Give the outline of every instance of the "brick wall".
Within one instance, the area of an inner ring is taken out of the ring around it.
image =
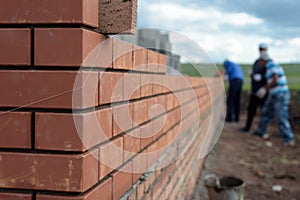
[[[16,0],[7,1],[1,0],[0,5],[0,44],[1,48],[0,61],[0,124],[0,199],[53,200],[136,199],[179,199],[188,198],[200,172],[202,162],[198,155],[210,122],[209,117],[210,108],[220,96],[210,96],[207,85],[218,91],[216,80],[187,77],[171,76],[165,75],[167,58],[163,55],[123,42],[109,38],[98,32],[98,0],[53,0],[49,1],[31,0],[24,1]]]

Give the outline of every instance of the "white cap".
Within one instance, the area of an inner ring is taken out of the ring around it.
[[[259,49],[267,49],[268,47],[266,43],[260,43],[259,45]]]

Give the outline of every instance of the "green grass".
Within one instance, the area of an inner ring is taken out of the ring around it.
[[[181,73],[186,75],[193,76],[214,76],[216,72],[216,66],[212,64],[197,64],[183,63],[185,64],[181,64]]]
[[[186,75],[193,76],[212,76],[216,73],[215,70],[215,66],[211,64],[195,64],[185,63],[181,65],[182,67],[181,73]],[[298,64],[281,64],[285,71],[288,80],[289,86],[290,89],[295,90],[300,90],[300,63],[296,63]],[[251,85],[250,78],[248,74],[249,69],[253,66],[250,64],[241,64],[241,66],[243,70],[245,78],[243,88],[243,90],[250,90]],[[222,64],[217,64],[218,69],[223,69],[223,68]],[[200,70],[201,74],[199,72]]]

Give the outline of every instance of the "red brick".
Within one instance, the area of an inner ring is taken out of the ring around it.
[[[157,112],[158,112],[157,114],[159,115],[164,114],[167,110],[167,106],[166,102],[167,104],[166,100],[166,98],[167,100],[166,95],[161,95],[157,97],[157,101],[156,101],[159,106]]]
[[[86,31],[85,29],[81,29],[83,30],[83,57],[84,59],[81,65],[81,66],[86,67],[95,67],[108,68],[112,68],[113,58],[113,39],[112,39],[107,36],[101,35],[101,34],[90,31]]]
[[[174,112],[174,119],[173,123],[175,124],[176,123],[180,123],[181,119],[182,121],[183,116],[182,111],[183,113],[182,109],[183,110],[181,107],[177,107],[173,112]],[[195,106],[194,109],[196,110]],[[193,113],[193,110],[192,111]]]
[[[167,68],[167,63],[168,65],[167,61],[168,57],[167,56],[163,54],[159,54],[159,59],[158,72],[160,73],[164,73],[165,75]]]
[[[170,84],[168,80],[167,76],[162,76],[165,77],[161,80],[162,86],[162,93],[167,93],[172,91],[172,88],[170,88]]]
[[[167,113],[165,117],[166,117],[166,122],[164,123],[163,132],[166,132],[171,128],[172,124],[172,115],[169,111],[169,113]]]
[[[147,112],[148,114],[147,105],[147,100],[141,100],[133,103],[133,125],[134,127],[138,125],[147,121],[148,119]]]
[[[140,74],[135,74],[127,73],[122,77],[123,79],[123,100],[128,100],[140,98],[140,78]]]
[[[52,195],[54,196],[47,195],[43,195],[37,194],[37,195],[36,199],[39,200],[99,200],[97,199],[106,200],[112,200],[112,178],[109,178],[104,181],[98,186],[94,189],[87,193],[82,196],[60,196]]]
[[[136,189],[133,189],[135,190],[131,192],[126,199],[127,200],[136,200]]]
[[[184,102],[187,102],[193,100],[191,101],[196,101],[197,99],[197,95],[195,90],[191,88],[192,89],[189,89],[179,93],[180,94],[180,98],[184,100]]]
[[[0,133],[0,147],[3,148],[31,148],[31,113],[19,112],[0,112],[0,122],[1,126]]]
[[[113,42],[113,68],[116,69],[124,69],[131,70],[133,67],[133,45],[131,44],[120,40],[114,39]]]
[[[172,129],[165,135],[165,144],[167,145],[160,149],[163,150],[165,149],[163,148],[170,148],[171,146],[171,150],[167,158],[167,159],[163,160],[165,161],[161,163],[166,166],[167,166],[175,160],[177,159],[177,154],[176,156],[177,150],[175,145],[174,147],[174,144],[178,138],[176,138],[176,130]],[[191,142],[192,141],[187,141],[185,145],[187,149],[188,147]],[[180,142],[183,142],[181,139]],[[190,138],[193,139],[193,137]]]
[[[147,163],[147,152],[145,151],[141,153],[140,153],[135,157],[134,157],[132,161],[133,173],[133,182],[135,182],[148,170]]]
[[[97,33],[80,28],[36,28],[35,31],[35,66],[55,66],[80,67],[83,63],[84,60],[95,47],[100,44],[105,40],[105,36]]]
[[[161,116],[153,120],[152,119],[152,123],[153,135],[154,139],[158,138],[163,132],[163,129],[166,122],[166,115],[162,115],[164,116]]]
[[[36,127],[35,144],[37,149],[60,150],[66,150],[83,151],[85,148],[80,137],[79,133],[82,129],[83,117],[79,115],[76,119],[78,126],[79,131],[77,131],[74,120],[72,114],[48,113],[36,113],[36,117],[35,121]]]
[[[106,200],[112,200],[113,193],[112,188],[112,178],[109,178],[102,183],[96,188],[94,193],[90,195],[92,196],[86,200],[99,200],[97,199]]]
[[[122,73],[114,72],[101,72],[100,75],[99,97],[100,104],[105,104],[113,102],[121,101],[123,96],[123,81],[122,77],[123,75]]]
[[[106,108],[99,111],[97,111],[98,122],[102,130],[106,136],[106,137],[110,139],[112,137],[113,133],[112,115],[112,108]],[[85,127],[88,128],[88,126]]]
[[[111,34],[126,33],[135,33],[136,23],[137,19],[137,0],[128,1],[118,0],[110,1],[104,0],[100,0],[99,3],[99,31],[103,33]]]
[[[178,97],[178,93],[177,91],[174,95],[174,98],[173,103],[175,108],[177,108],[183,104],[185,102],[180,100],[184,100],[179,98],[181,97],[179,95]],[[191,98],[192,100],[192,97]]]
[[[151,50],[148,50],[147,65],[147,71],[152,72],[156,72],[154,73],[158,72],[159,55],[160,54]]]
[[[159,156],[163,155],[167,149],[168,145],[167,141],[167,137],[165,135],[163,136],[161,138],[160,137],[158,141],[158,145],[159,153],[158,151]],[[166,166],[161,166],[164,167]]]
[[[133,156],[138,152],[141,150],[141,146],[140,129],[138,128],[129,132],[125,135],[123,136],[124,144],[124,161],[128,160],[129,158]]]
[[[152,128],[152,124],[151,122],[146,124],[142,126],[141,127],[141,146],[142,150],[144,148],[152,142],[154,138],[154,136]]]
[[[183,77],[177,76],[170,76],[170,80],[174,89],[174,90],[178,91],[179,90],[184,89],[188,87],[189,88],[187,83]]]
[[[110,69],[112,68],[113,58],[113,39],[109,38],[107,38],[103,41],[99,42],[100,41],[96,41],[94,42],[98,45],[96,46],[95,47],[94,43],[90,43],[93,48],[92,50],[85,48],[83,53],[86,55],[84,60],[81,65],[82,66],[93,67],[97,67],[101,68]],[[90,35],[94,35],[94,33],[93,32],[89,32]],[[88,40],[88,37],[84,37],[87,38]],[[98,38],[93,37],[96,39]]]
[[[153,187],[151,192],[152,194],[152,199],[163,199],[162,196],[160,196],[163,191],[164,191],[163,189],[165,185],[163,185],[163,182],[159,181],[154,185],[154,187]]]
[[[173,181],[172,181],[168,184],[167,185],[164,191],[165,195],[165,196],[170,197],[171,192],[174,186],[176,180],[175,180]],[[184,188],[185,192],[186,193],[187,192],[188,188]],[[184,184],[183,186],[185,186]],[[188,194],[186,194],[184,194],[186,195]]]
[[[151,195],[152,197],[151,192],[151,184],[152,186],[155,181],[155,175],[154,173],[150,173],[148,176],[148,179],[144,182],[145,184],[145,192],[146,190],[149,195],[150,193],[150,198],[151,200]]]
[[[137,190],[137,195],[136,199],[142,199],[142,198],[144,195],[144,187],[145,189],[144,183],[142,183],[138,185]]]
[[[88,189],[92,186],[97,183],[99,176],[99,166],[98,168],[99,159],[98,161],[99,155],[99,151],[97,148],[96,150],[92,150],[83,158],[82,163],[82,177],[81,181],[82,183],[82,187],[83,191],[87,190]]]
[[[152,200],[152,196],[151,192],[149,193],[145,193],[145,195],[143,199],[146,200]]]
[[[156,143],[150,144],[152,145],[148,147],[147,150],[147,165],[149,169],[158,159],[159,153],[159,148],[158,150],[159,146],[157,141]]]
[[[37,149],[53,150],[74,151],[84,151],[94,146],[111,138],[112,136],[112,112],[111,108],[106,108],[91,113],[83,114],[73,114],[51,113],[36,113],[36,136],[35,134],[36,140],[35,144]]]
[[[23,107],[46,108],[81,108],[92,107],[98,104],[98,72],[80,72],[58,71],[10,71],[4,70],[0,72],[0,93],[5,95],[0,100],[0,105],[3,107],[16,107],[20,106]],[[71,104],[73,99],[73,105]]]
[[[173,109],[174,107],[175,109],[175,101],[176,95],[175,97],[174,93],[171,93],[167,95],[166,96],[167,101],[166,99],[167,103],[167,110],[169,111]]]
[[[16,194],[10,193],[0,193],[0,199],[7,200],[32,200],[32,194],[20,194],[14,193]]]
[[[117,173],[112,174],[113,184],[113,200],[117,200],[121,197],[129,190],[133,183],[132,180],[132,170],[131,163],[129,163],[123,167],[116,172]]]
[[[148,118],[149,120],[153,120],[156,116],[157,117],[159,110],[158,100],[157,97],[153,96],[154,97],[147,98],[147,104],[148,110],[147,115],[148,113]]]
[[[175,76],[167,76],[168,84],[167,84],[172,92],[174,93],[175,92],[178,90],[178,87],[181,83],[181,79],[182,81],[181,77]]]
[[[131,103],[126,104],[120,105],[113,107],[113,136],[115,136],[123,132],[125,132],[132,128],[133,127],[133,123],[132,119],[133,113],[132,115],[133,104]]]
[[[31,64],[31,51],[30,53],[31,45],[31,30],[29,29],[21,29],[5,28],[7,29],[0,28],[0,45],[2,50],[0,54],[0,65],[22,65],[22,66]],[[1,11],[4,7],[5,10],[5,6],[0,6],[0,11],[2,17],[3,12],[1,12]],[[5,1],[5,4],[10,3]],[[1,17],[0,21],[3,18]]]
[[[147,101],[147,108],[148,112],[146,114],[148,118],[148,120],[152,120],[156,117],[157,117],[160,111],[159,110],[159,105],[157,103],[157,98],[153,97],[152,98],[148,98]]]
[[[98,159],[97,161],[98,151],[92,151],[92,152],[80,155],[55,155],[47,154],[13,153],[8,153],[2,152],[0,155],[1,160],[0,164],[1,172],[0,176],[2,188],[30,189],[59,191],[78,192],[84,191],[96,183],[98,179]]]
[[[147,71],[147,49],[136,46],[134,46],[133,51],[133,70],[138,71]]]
[[[77,24],[85,24],[90,25],[96,27],[98,23],[98,2],[95,0],[45,0],[41,1],[37,0],[10,0],[9,2],[3,1],[0,2],[0,8],[1,16],[0,23],[17,24],[30,24],[35,23],[46,24],[64,24],[68,23]]]
[[[161,94],[162,93],[163,81],[162,81],[164,77],[163,75],[153,75],[153,95]]]
[[[99,147],[100,156],[99,158],[100,164],[99,171],[100,169],[99,175],[100,173],[99,179],[101,179],[105,176],[112,172],[115,169],[121,166],[123,162],[123,138],[121,137],[116,139],[115,139],[112,141]]]
[[[141,74],[141,97],[152,96],[153,92],[153,86],[152,88],[153,82],[153,75],[147,74]]]

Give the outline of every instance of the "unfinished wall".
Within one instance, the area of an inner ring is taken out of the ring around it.
[[[0,124],[0,199],[56,200],[133,199],[181,199],[189,197],[200,172],[202,161],[197,157],[209,122],[209,111],[213,103],[218,100],[218,95],[212,100],[206,85],[215,86],[214,78],[207,83],[200,78],[169,76],[165,75],[167,58],[163,55],[122,42],[108,38],[100,33],[98,27],[98,0],[53,0],[49,1],[31,0],[2,0],[0,4],[0,44],[1,48],[0,59]],[[101,51],[93,51],[99,44]]]

